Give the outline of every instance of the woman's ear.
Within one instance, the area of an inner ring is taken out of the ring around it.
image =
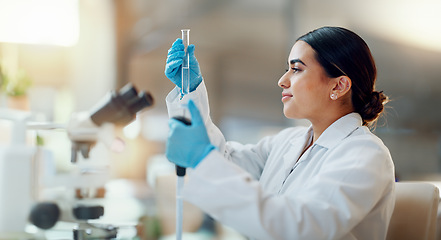
[[[330,98],[333,100],[335,100],[345,95],[350,91],[352,84],[352,82],[350,78],[346,76],[340,76],[334,79],[334,85],[331,91]]]

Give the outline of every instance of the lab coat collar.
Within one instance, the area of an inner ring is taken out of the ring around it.
[[[326,148],[331,148],[349,135],[358,128],[362,126],[362,120],[361,116],[357,113],[351,113],[342,117],[329,126],[321,135],[315,143],[315,145],[319,145]]]
[[[291,147],[289,149],[285,154],[283,158],[284,160],[284,167],[286,176],[285,177],[289,175],[291,171],[292,168],[296,166],[296,164],[302,161],[300,156],[304,150],[311,140],[313,134],[312,130],[312,126],[307,129],[301,135],[301,136],[291,139],[290,143]]]

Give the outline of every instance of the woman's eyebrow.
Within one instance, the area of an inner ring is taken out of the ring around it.
[[[303,64],[305,67],[306,65],[302,60],[298,59],[293,59],[289,61],[289,64],[293,65],[294,64],[298,62],[299,63]]]

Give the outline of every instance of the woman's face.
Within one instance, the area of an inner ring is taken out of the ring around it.
[[[317,120],[320,121],[320,117],[325,113],[331,101],[330,96],[332,88],[332,84],[324,69],[315,58],[315,53],[310,45],[303,41],[297,41],[291,49],[288,60],[289,69],[279,80],[278,85],[283,89],[282,94],[282,101],[284,105],[284,113],[287,118],[298,119],[307,119],[312,122]]]

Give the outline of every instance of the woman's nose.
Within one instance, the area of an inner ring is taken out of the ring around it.
[[[287,72],[279,79],[278,84],[278,86],[284,89],[287,88],[289,88],[289,84],[290,82],[287,76],[285,76],[289,73]]]

